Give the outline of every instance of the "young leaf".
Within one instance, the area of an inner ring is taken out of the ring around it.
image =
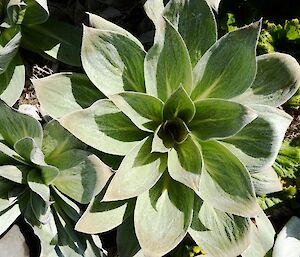
[[[192,134],[202,140],[206,140],[215,139],[225,138],[233,135],[240,131],[244,127],[251,122],[257,117],[255,111],[245,106],[229,101],[218,99],[209,99],[205,100],[195,101],[196,113],[194,118],[189,125]]]
[[[209,98],[216,98],[229,99],[242,93],[248,89],[254,80],[256,73],[256,48],[257,40],[260,30],[261,22],[257,22],[243,28],[230,32],[217,41],[201,58],[193,70],[194,80],[194,88],[191,96],[193,100],[197,100]]]
[[[88,76],[98,89],[107,96],[127,91],[145,92],[143,64],[145,53],[143,49],[128,37],[122,34],[116,32],[96,29],[84,26],[83,39],[81,52],[83,67]]]
[[[158,125],[162,122],[162,116],[163,102],[157,98],[143,93],[129,92],[125,92],[117,95],[110,96],[111,101],[128,117],[129,117],[136,126],[142,130],[147,131],[152,131],[156,129]]]
[[[42,108],[52,117],[57,119],[65,115],[74,111],[80,110],[88,107],[98,100],[104,97],[102,93],[94,86],[86,76],[82,74],[70,73],[59,73],[40,79],[36,79],[32,80],[36,93]]]
[[[155,96],[159,98],[163,101],[166,101],[171,94],[182,84],[186,91],[190,94],[192,83],[192,68],[187,48],[182,38],[173,26],[166,20],[164,28],[163,34],[148,52],[145,59],[145,81],[147,94]]]
[[[47,163],[51,164],[51,160],[54,160],[59,157],[61,153],[65,152],[72,149],[80,149],[85,150],[87,147],[84,143],[79,140],[65,129],[61,126],[57,120],[53,120],[48,123],[47,124],[44,129],[44,134],[42,146],[42,151],[45,156],[45,159]]]
[[[268,105],[276,107],[281,105],[294,95],[298,88],[300,84],[300,67],[298,63],[294,58],[289,55],[281,53],[273,53],[271,54],[267,54],[257,57],[257,72],[256,77],[253,83],[249,89],[241,95],[234,98],[234,100],[244,104],[259,104]]]
[[[145,256],[162,256],[174,248],[185,236],[192,220],[193,192],[179,182],[173,181],[169,176],[163,176],[161,179],[153,188],[139,196],[138,196],[134,214],[134,224],[137,237]]]
[[[275,160],[283,140],[286,131],[291,121],[291,117],[284,112],[273,107],[262,105],[251,105],[250,107],[255,110],[259,117],[242,129],[239,133],[227,139],[224,139],[225,145],[227,147],[243,162],[249,171],[258,171],[269,167],[273,164]]]
[[[174,149],[171,150],[168,154],[168,170],[170,175],[173,179],[178,181],[189,187],[195,191],[199,191],[200,181],[200,176],[202,171],[203,163],[202,156],[199,143],[198,145],[190,135],[183,143],[175,145]]]
[[[159,28],[161,25],[161,20],[163,23],[162,16],[164,9],[164,4],[163,0],[147,0],[144,6],[145,11],[148,16],[152,21],[157,29],[159,30]]]
[[[119,168],[116,172],[109,185],[103,200],[106,201],[112,201],[128,199],[139,195],[145,192],[151,188],[159,179],[165,170],[166,166],[166,156],[162,154],[158,153],[151,153],[152,137],[148,137],[139,143],[126,155],[121,164]]]
[[[47,2],[47,0],[26,0],[26,9],[24,17],[22,22],[22,26],[24,24],[39,24],[43,23],[47,20],[49,16],[49,12]]]
[[[192,229],[191,227],[188,231],[191,236],[196,243],[203,248],[204,252],[209,256],[220,257],[230,257],[237,256],[243,252],[250,244],[251,234],[250,220],[249,219],[230,214],[216,209],[209,204],[205,202],[204,203],[197,214],[200,220],[203,224],[208,229],[204,231]]]
[[[77,149],[73,149],[62,153],[54,160],[50,163],[59,169],[60,173],[53,183],[53,185],[66,195],[78,202],[85,204],[89,203],[91,199],[101,191],[104,187],[109,178],[112,174],[109,168],[99,159],[94,155],[86,151],[81,150]]]
[[[250,175],[246,168],[244,166],[226,147],[215,141],[210,141],[208,142],[201,142],[201,146],[204,163],[204,169],[201,175],[199,196],[207,203],[216,209],[237,215],[247,217],[252,217],[257,214],[258,206],[255,196],[255,194]]]
[[[179,118],[185,122],[185,123],[189,123],[193,118],[195,114],[196,110],[194,104],[187,93],[181,84],[178,89],[168,98],[164,106],[163,110],[163,114],[164,120],[173,120],[177,118]]]
[[[191,60],[192,66],[194,67],[204,53],[216,42],[217,38],[217,28],[215,19],[214,15],[212,11],[207,4],[206,0],[171,0],[166,6],[164,12],[164,16],[171,22],[181,35],[188,49]]]
[[[128,117],[123,114],[110,100],[99,100],[87,109],[75,112],[69,114],[60,119],[60,124],[68,130],[79,139],[97,149],[104,152],[117,155],[125,155],[140,141],[148,135],[144,132],[140,131],[131,121]]]

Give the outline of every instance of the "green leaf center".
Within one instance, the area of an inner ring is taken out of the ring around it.
[[[162,131],[160,131],[159,135],[164,141],[165,146],[170,148],[174,146],[175,143],[182,143],[187,139],[189,132],[188,128],[184,121],[178,118],[177,119],[165,121],[162,127]]]

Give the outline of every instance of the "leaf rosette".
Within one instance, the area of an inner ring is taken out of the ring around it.
[[[110,169],[95,155],[86,150],[87,146],[72,135],[54,120],[47,124],[43,130],[39,122],[30,116],[17,112],[0,100],[0,226],[1,236],[15,221],[20,216],[32,227],[35,234],[39,237],[41,246],[40,256],[104,256],[104,252],[96,246],[99,242],[95,242],[91,236],[74,231],[74,227],[82,212],[82,204],[86,204],[103,189],[111,174]]]
[[[132,34],[96,15],[89,14],[90,27],[84,26],[83,40],[81,52],[83,66],[87,76],[73,73],[61,73],[33,82],[42,107],[68,130],[82,141],[99,150],[111,154],[125,156],[109,184],[91,203],[77,224],[75,229],[88,233],[105,232],[119,225],[120,256],[162,256],[174,248],[188,232],[209,256],[263,256],[273,245],[274,229],[258,206],[255,194],[262,191],[278,190],[278,180],[274,179],[274,171],[270,168],[275,159],[287,128],[291,121],[291,117],[277,108],[294,94],[299,86],[300,68],[296,60],[287,54],[275,53],[256,57],[256,47],[261,25],[260,21],[230,32],[217,40],[217,32],[215,18],[211,8],[205,0],[171,0],[165,7],[162,1],[148,0],[144,8],[156,27],[154,44],[147,53],[140,42]],[[266,240],[259,240],[267,228],[269,232]],[[127,237],[131,238],[130,247],[123,244]],[[209,1],[215,8],[219,1]],[[249,218],[256,218],[256,227]],[[266,183],[271,176],[273,183]]]

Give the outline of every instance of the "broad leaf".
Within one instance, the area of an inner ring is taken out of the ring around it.
[[[261,171],[256,172],[252,172],[251,175],[256,194],[259,195],[268,194],[280,191],[282,190],[282,185],[279,178],[277,174],[272,167],[270,167],[266,169]]]
[[[40,54],[49,55],[49,56],[69,65],[76,66],[81,66],[80,54],[80,48],[82,35],[82,31],[81,29],[70,24],[66,23],[50,18],[46,22],[42,24],[22,26],[22,46],[32,51],[34,51]]]
[[[51,212],[49,200],[45,201],[45,200],[41,198],[41,196],[33,191],[30,194],[30,198],[29,203],[31,206],[32,211],[35,217],[41,224],[46,224],[48,221],[49,223],[49,217]]]
[[[70,197],[80,203],[86,204],[90,202],[90,200],[102,190],[112,173],[109,168],[99,159],[94,155],[86,151],[74,149],[62,153],[54,160],[50,163],[59,169],[60,173],[53,183],[53,185],[66,195]]]
[[[39,24],[43,23],[47,20],[49,16],[49,12],[47,2],[47,0],[26,0],[26,10],[22,23],[22,25],[27,24]]]
[[[216,42],[217,38],[217,30],[216,23],[214,15],[212,11],[207,4],[205,0],[172,0],[166,5],[164,12],[164,16],[171,22],[181,35],[183,37],[184,41],[187,46],[193,67],[194,67],[204,53]]]
[[[14,165],[20,165],[21,163],[26,165],[28,164],[20,155],[10,148],[4,144],[0,142],[0,165],[5,165],[9,164]]]
[[[167,176],[163,176],[159,182],[150,190],[144,193],[137,198],[137,201],[134,214],[134,222],[136,234],[142,250],[146,256],[162,256],[177,246],[179,242],[183,239],[192,220],[193,196],[193,192],[182,184],[173,180]]]
[[[200,196],[204,201],[216,209],[237,215],[247,217],[252,217],[257,214],[258,206],[255,196],[255,194],[250,175],[244,165],[225,147],[221,144],[215,141],[208,142],[201,142],[202,151],[204,162],[204,170],[202,171],[200,183]]]
[[[89,22],[91,27],[97,29],[101,30],[105,30],[112,31],[117,33],[122,34],[127,37],[138,45],[139,45],[141,49],[144,49],[143,46],[139,40],[126,30],[111,22],[97,15],[89,13],[87,13],[89,17]]]
[[[147,191],[157,182],[166,168],[166,155],[158,153],[151,153],[152,137],[147,137],[138,144],[126,155],[111,181],[104,197],[104,201],[112,201],[128,199],[134,197],[138,196]]]
[[[250,245],[242,255],[242,257],[250,257],[265,256],[267,252],[271,249],[274,243],[275,230],[274,229],[271,222],[269,220],[262,210],[261,210],[259,214],[255,219],[255,223],[251,222],[252,230],[251,241]]]
[[[10,63],[13,59],[18,51],[21,39],[21,32],[18,32],[6,45],[2,47],[0,44],[0,74],[4,73],[8,67]]]
[[[141,140],[147,136],[144,132],[140,131],[131,121],[128,117],[123,114],[110,100],[99,100],[87,109],[75,112],[69,114],[60,119],[60,123],[75,136],[84,142],[101,151],[108,153],[119,155],[124,155]]]
[[[16,204],[1,212],[0,213],[0,235],[2,235],[11,225],[18,217],[21,213],[20,209],[18,204]]]
[[[9,180],[16,183],[21,184],[25,184],[27,180],[28,168],[25,166],[24,166],[4,165],[2,166],[0,166],[0,176]]]
[[[292,97],[299,87],[300,83],[300,67],[298,63],[294,58],[289,55],[280,53],[275,53],[271,54],[260,55],[257,59],[257,72],[256,77],[252,85],[246,92],[239,96],[233,100],[240,102],[244,104],[259,104],[268,105],[276,107],[281,105],[287,101],[288,99]]]
[[[84,26],[83,39],[81,53],[83,66],[86,73],[90,79],[96,86],[103,93],[107,96],[127,91],[145,92],[143,68],[143,64],[145,53],[143,49],[127,36],[116,32],[96,29]]]
[[[284,112],[275,108],[261,105],[253,105],[251,106],[257,113],[259,117],[245,127],[238,133],[232,137],[224,140],[225,144],[245,165],[249,171],[258,171],[270,167],[274,162],[284,138],[284,135],[291,121],[291,117]]]
[[[173,26],[168,21],[164,21],[164,27],[163,34],[159,36],[156,43],[153,46],[148,52],[145,59],[145,81],[147,94],[155,96],[159,98],[163,101],[166,101],[171,94],[178,89],[178,87],[182,84],[186,91],[190,94],[192,83],[192,68],[187,48],[182,38]]]
[[[135,257],[138,252],[139,252],[141,248],[135,233],[133,216],[129,217],[118,227],[117,232],[117,243],[118,253],[120,257]]]
[[[80,110],[88,107],[98,100],[103,98],[103,94],[94,86],[86,76],[82,74],[70,73],[59,73],[40,79],[32,80],[36,93],[42,108],[53,118],[60,118],[65,115],[74,111]]]
[[[92,234],[100,233],[108,231],[120,225],[132,212],[135,204],[134,200],[125,201],[105,202],[100,202],[103,196],[104,195],[100,195],[93,199],[86,210],[77,223],[75,227],[77,231],[85,233]]]
[[[21,94],[25,84],[25,67],[22,62],[21,58],[18,53],[10,63],[5,71],[5,72],[0,75],[0,98],[10,106],[12,106],[19,98]]]
[[[155,97],[146,94],[133,92],[125,92],[117,95],[110,96],[111,101],[128,117],[129,117],[134,124],[139,128],[143,130],[148,131],[155,130],[162,121],[162,116],[163,102]]]
[[[172,120],[178,118],[182,119],[186,123],[190,122],[193,118],[195,114],[196,110],[194,104],[185,90],[181,85],[167,100],[164,106],[163,110],[163,114],[164,120]]]
[[[216,98],[229,99],[242,93],[248,89],[255,78],[256,72],[256,45],[261,26],[261,22],[257,22],[250,25],[234,31],[230,32],[217,41],[201,58],[193,70],[194,78],[194,88],[191,96],[193,100],[197,100],[209,98]]]
[[[202,155],[201,153],[200,146],[193,138],[189,136],[183,143],[175,145],[174,149],[171,150],[168,154],[168,170],[170,175],[173,179],[178,181],[184,184],[189,187],[195,191],[199,191],[200,181],[200,176],[202,171],[203,165]]]
[[[230,257],[237,256],[243,252],[248,246],[250,242],[251,236],[251,227],[249,219],[237,216],[224,212],[218,210],[213,208],[210,204],[204,202],[199,212],[197,214],[203,225],[209,229],[205,231],[192,229],[191,227],[188,231],[191,236],[196,243],[204,250],[207,256],[220,257]]]
[[[51,160],[54,160],[59,157],[61,153],[65,152],[72,149],[80,149],[84,150],[88,147],[87,146],[75,137],[59,124],[59,122],[55,120],[53,120],[48,123],[47,124],[44,129],[44,134],[42,146],[42,151],[45,156],[45,159],[47,163],[51,164]]]
[[[249,123],[253,121],[257,116],[254,110],[242,105],[229,101],[218,99],[208,99],[206,100],[202,100],[195,102],[196,109],[196,113],[194,118],[189,125],[192,134],[202,140],[217,139],[225,138],[233,135],[240,131],[244,127]]]
[[[287,223],[283,228],[278,235],[276,240],[275,243],[273,251],[273,257],[281,257],[285,256],[294,257],[298,257],[300,254],[300,220],[297,216],[293,216]]]
[[[35,140],[38,145],[41,145],[42,135],[42,128],[40,124],[37,120],[32,117],[18,112],[8,106],[2,101],[0,99],[0,133],[8,145],[12,146],[19,140],[25,137],[31,137]]]

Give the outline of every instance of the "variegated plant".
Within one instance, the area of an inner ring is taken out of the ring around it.
[[[300,83],[300,68],[296,60],[288,55],[279,53],[256,56],[256,46],[260,28],[260,21],[233,31],[217,40],[216,20],[210,6],[203,0],[171,0],[165,7],[162,0],[148,0],[145,5],[146,12],[155,25],[156,31],[153,47],[147,52],[135,37],[123,29],[93,14],[89,14],[90,27],[84,27],[81,56],[84,69],[89,79],[79,74],[61,73],[33,82],[42,107],[72,133],[84,142],[101,151],[111,154],[125,156],[110,183],[91,203],[77,224],[76,230],[92,234],[107,231],[120,225],[118,235],[120,256],[162,256],[171,250],[189,233],[198,245],[210,256],[232,257],[237,255],[261,257],[272,247],[274,234],[272,226],[257,204],[256,194],[281,189],[271,168],[292,117],[276,108],[293,95]],[[256,218],[256,225],[249,219]]]
[[[87,204],[94,195],[100,192],[111,175],[111,171],[93,154],[87,151],[85,145],[60,126],[56,120],[47,124],[44,131],[38,121],[31,117],[20,113],[12,109],[0,100],[0,212],[0,234],[2,235],[20,215],[33,229],[35,234],[39,237],[41,244],[41,251],[40,256],[45,257],[49,256],[53,257],[80,256],[90,257],[95,256],[104,256],[103,250],[99,249],[91,236],[74,231],[74,227],[82,212],[77,203]]]

